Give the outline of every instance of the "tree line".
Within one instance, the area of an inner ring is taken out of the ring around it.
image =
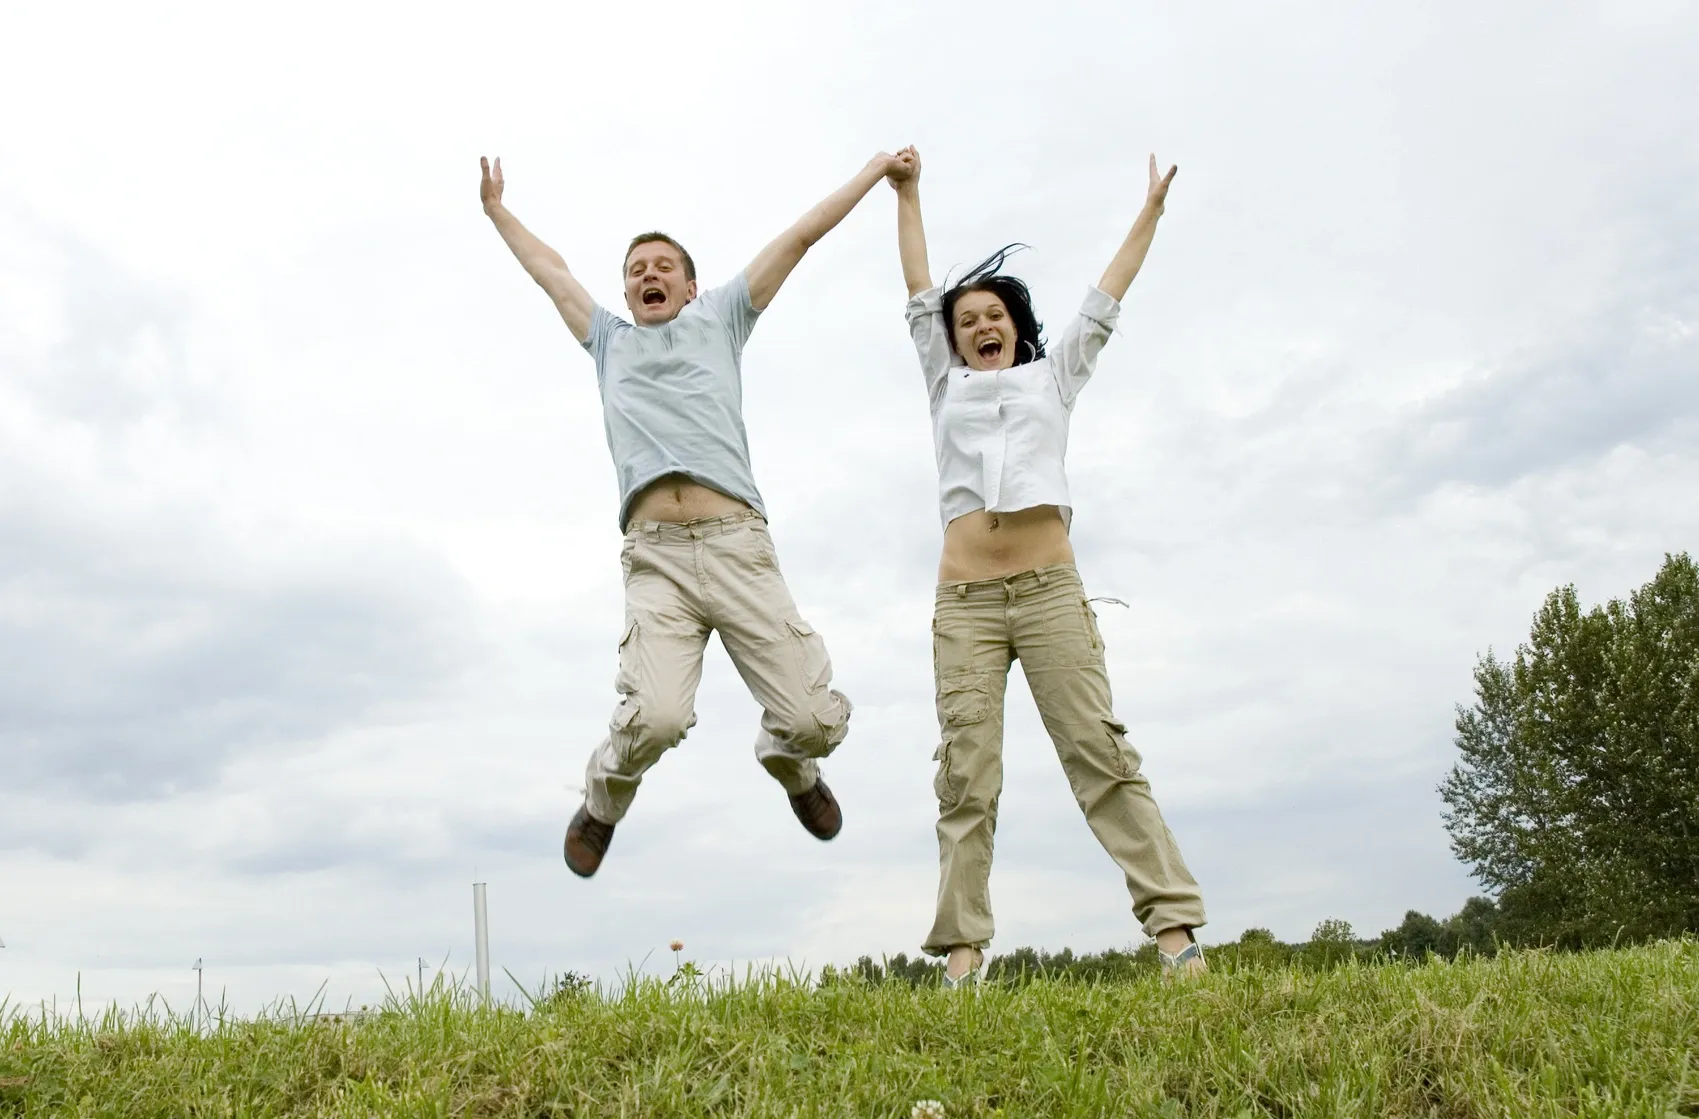
[[[1210,968],[1230,972],[1245,968],[1293,967],[1322,971],[1353,960],[1362,963],[1420,963],[1431,959],[1494,955],[1506,943],[1502,937],[1502,912],[1491,898],[1470,899],[1458,913],[1442,920],[1411,910],[1400,925],[1373,938],[1358,938],[1348,922],[1332,918],[1319,923],[1308,941],[1286,944],[1264,928],[1247,929],[1235,942],[1207,946]],[[1016,985],[1042,978],[1092,983],[1121,981],[1160,971],[1154,941],[1138,946],[1079,955],[1067,948],[1054,953],[1026,946],[994,957],[987,962],[986,979]],[[879,961],[865,955],[848,968],[823,967],[818,980],[821,985],[898,982],[915,986],[938,985],[942,961],[902,953]]]

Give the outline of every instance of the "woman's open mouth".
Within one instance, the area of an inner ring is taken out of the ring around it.
[[[989,339],[980,343],[977,349],[977,353],[983,361],[989,364],[994,363],[999,359],[1002,351],[1002,343],[996,339]]]

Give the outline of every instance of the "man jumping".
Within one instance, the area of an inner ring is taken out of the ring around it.
[[[741,677],[764,710],[755,746],[756,758],[782,786],[805,830],[828,841],[841,829],[842,814],[817,765],[845,739],[852,705],[831,686],[832,670],[823,640],[798,612],[778,566],[762,500],[753,479],[741,406],[741,353],[755,322],[808,249],[841,221],[898,162],[882,153],[766,247],[730,283],[699,293],[694,262],[678,242],[662,232],[643,233],[631,240],[624,264],[624,298],[635,324],[598,306],[555,251],[531,234],[503,204],[502,164],[482,159],[482,206],[516,259],[553,302],[569,329],[595,360],[608,441],[619,481],[626,606],[616,685],[621,698],[586,770],[586,796],[565,832],[564,861],[581,878],[594,874],[646,771],[695,724],[694,703],[708,634],[717,630]]]

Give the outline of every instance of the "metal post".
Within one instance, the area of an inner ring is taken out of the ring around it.
[[[425,961],[423,957],[418,957],[417,962],[419,979],[418,996],[421,1000],[424,994],[423,973],[425,966]]]
[[[201,1012],[202,1003],[203,962],[201,958],[197,958],[193,967],[197,974],[197,996],[194,1009],[192,1013],[192,1026],[198,1030],[200,1022],[199,1016]]]
[[[488,1004],[490,996],[490,987],[486,890],[484,882],[474,882],[473,887],[474,903],[476,960],[478,991],[483,1002]]]

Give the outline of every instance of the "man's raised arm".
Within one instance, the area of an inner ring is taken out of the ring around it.
[[[582,343],[588,340],[594,303],[587,291],[574,277],[559,254],[527,230],[502,203],[504,183],[499,156],[495,161],[493,171],[487,158],[481,157],[482,178],[480,192],[484,210],[511,251],[530,276],[549,296],[574,336]]]
[[[897,166],[897,158],[880,152],[856,176],[813,208],[760,252],[746,269],[751,304],[758,311],[765,310],[787,277],[809,249],[840,222],[878,182]]]

